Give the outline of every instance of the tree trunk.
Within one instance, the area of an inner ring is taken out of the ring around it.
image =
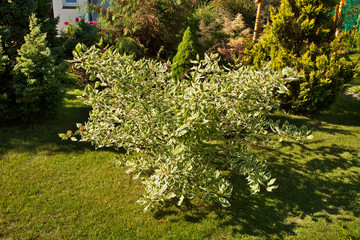
[[[258,6],[257,10],[257,14],[256,19],[254,31],[253,40],[254,41],[256,40],[258,35],[260,22],[260,14],[261,10],[262,0],[255,0],[255,2]]]
[[[340,2],[335,11],[335,20],[334,18],[335,22],[336,30],[335,34],[336,38],[338,36],[340,32],[339,25],[341,21],[342,13],[343,6],[346,5],[346,0],[340,0]]]

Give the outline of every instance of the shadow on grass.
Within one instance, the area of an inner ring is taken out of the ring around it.
[[[5,153],[13,149],[30,152],[37,148],[44,146],[52,146],[49,154],[53,153],[54,154],[59,151],[67,152],[70,151],[78,151],[86,148],[90,148],[91,146],[87,144],[70,143],[69,141],[62,141],[58,135],[58,133],[63,133],[69,130],[75,130],[76,128],[75,122],[68,120],[71,119],[78,119],[80,123],[82,120],[86,120],[89,109],[84,107],[68,108],[67,107],[66,112],[60,112],[54,119],[50,119],[40,123],[26,124],[22,124],[14,126],[8,126],[0,129],[0,155]]]
[[[192,223],[198,223],[214,214],[220,223],[220,227],[233,227],[233,234],[245,234],[270,238],[283,238],[288,235],[294,235],[296,227],[309,215],[315,222],[323,219],[329,223],[333,221],[328,215],[341,215],[343,211],[351,211],[357,218],[360,213],[360,209],[357,205],[358,191],[360,187],[360,179],[357,173],[349,174],[348,168],[360,167],[360,163],[356,159],[357,151],[345,149],[337,146],[329,146],[309,150],[304,146],[304,155],[295,156],[291,153],[285,154],[276,150],[267,150],[273,177],[277,178],[279,188],[269,193],[264,190],[256,195],[251,196],[244,176],[234,176],[232,180],[234,187],[233,195],[231,201],[231,208],[223,209],[219,205],[202,202],[197,202],[193,205],[187,204],[176,209],[172,208],[155,211],[154,218],[159,219],[167,219],[171,221],[186,221]],[[305,157],[307,151],[312,151],[312,157],[304,164],[300,164],[295,160]],[[342,170],[339,175],[335,175],[330,172]],[[347,157],[342,157],[345,152]],[[177,218],[172,217],[176,214]]]
[[[360,126],[360,100],[351,96],[341,94],[335,104],[328,110],[314,115],[310,118],[318,121],[322,121],[331,124],[346,126]]]
[[[338,100],[330,109],[322,111],[313,115],[307,117],[300,117],[294,118],[293,116],[285,115],[274,115],[269,117],[275,121],[279,119],[282,123],[286,120],[295,125],[299,127],[305,125],[310,129],[317,131],[321,131],[330,134],[336,134],[353,135],[354,133],[348,130],[340,129],[335,125],[349,127],[356,127],[360,126],[360,100],[352,97],[351,96],[341,95]],[[331,126],[328,125],[331,124]]]
[[[232,226],[233,234],[245,234],[270,238],[283,238],[288,235],[294,235],[297,227],[309,215],[315,222],[323,219],[328,222],[333,222],[329,215],[337,215],[342,216],[342,211],[351,211],[356,218],[360,216],[359,198],[360,178],[358,171],[353,171],[354,168],[360,168],[359,151],[356,147],[343,144],[337,144],[333,142],[328,145],[321,140],[314,139],[311,143],[311,147],[294,143],[282,143],[278,150],[270,149],[263,149],[260,155],[268,160],[273,176],[277,178],[279,188],[269,193],[264,190],[256,195],[251,196],[246,181],[243,176],[237,176],[232,179],[234,189],[230,208],[224,210],[218,206],[204,203],[196,203],[180,209],[169,208],[157,211],[154,215],[156,219],[165,218],[176,215],[181,219],[188,222],[197,223],[215,213],[223,227]],[[294,119],[286,116],[275,116],[299,126],[304,124],[318,132],[322,132],[329,136],[338,135],[357,136],[359,132],[353,132],[342,127],[360,127],[360,100],[350,99],[346,96],[341,96],[332,109],[307,118],[298,118]]]
[[[232,209],[228,212],[233,216],[232,220],[225,224],[235,225],[239,224],[243,226],[242,233],[269,237],[275,235],[279,237],[285,235],[292,234],[297,221],[300,223],[305,216],[312,216],[314,221],[318,218],[323,218],[327,221],[331,221],[327,214],[320,215],[314,214],[325,211],[326,213],[337,215],[343,210],[353,212],[355,216],[359,216],[360,209],[356,207],[358,189],[360,189],[360,177],[356,174],[340,174],[335,176],[332,174],[326,174],[335,169],[348,169],[352,167],[360,167],[359,161],[349,161],[341,156],[341,153],[350,151],[335,147],[334,151],[323,153],[323,148],[314,149],[314,154],[318,156],[308,161],[304,166],[299,168],[299,164],[294,159],[305,157],[300,155],[295,157],[291,154],[283,155],[280,160],[277,150],[273,152],[270,159],[271,163],[272,174],[276,177],[279,188],[272,193],[263,193],[250,197],[239,193],[248,192],[243,183],[233,185],[238,186],[233,190],[239,194],[235,195],[232,204]],[[297,219],[288,224],[285,220],[290,217],[293,217]],[[350,154],[356,155],[354,150]]]
[[[95,149],[90,143],[79,142],[63,141],[58,135],[58,133],[65,133],[69,130],[74,132],[77,130],[76,123],[83,123],[87,121],[91,108],[81,105],[80,101],[77,98],[76,87],[71,87],[72,93],[67,92],[64,101],[64,106],[59,111],[57,115],[50,119],[37,123],[25,124],[23,123],[10,125],[0,128],[0,156],[13,149],[17,149],[18,152],[31,152],[37,149],[45,150],[46,153],[50,155],[62,152],[72,152],[70,151],[81,152],[86,150],[84,149]],[[112,151],[121,153],[125,153],[124,149],[116,150],[112,148],[107,148],[106,151]],[[48,147],[48,151],[46,151],[46,147]]]
[[[278,188],[272,193],[261,193],[251,197],[245,196],[247,191],[244,180],[235,183],[234,196],[231,209],[228,210],[233,219],[225,224],[232,225],[242,225],[241,233],[271,237],[276,236],[282,238],[286,235],[294,234],[294,228],[307,216],[311,216],[315,222],[321,217],[330,223],[331,220],[327,214],[317,214],[321,212],[337,215],[343,210],[352,212],[357,218],[360,214],[360,207],[356,205],[359,200],[360,178],[357,172],[350,169],[355,168],[360,168],[359,151],[356,147],[333,144],[329,146],[313,141],[314,147],[310,148],[305,145],[300,145],[292,143],[282,143],[283,146],[295,151],[267,150],[262,153],[269,160],[273,176],[277,177]],[[329,134],[356,135],[360,133],[325,126],[329,124],[354,127],[360,126],[360,101],[346,96],[340,96],[339,100],[330,110],[314,115],[307,120],[303,119],[294,120],[296,125],[308,125],[316,131],[320,131]],[[293,217],[294,220],[290,222],[286,220]],[[288,120],[293,123],[293,120]]]

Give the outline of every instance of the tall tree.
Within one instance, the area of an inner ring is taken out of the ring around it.
[[[36,19],[35,15],[33,14],[30,19],[30,32],[25,37],[25,42],[18,51],[17,63],[14,68],[14,76],[13,87],[15,94],[16,101],[20,117],[21,115],[23,121],[28,121],[32,117],[40,114],[44,117],[50,114],[56,113],[58,107],[60,102],[60,95],[58,83],[55,77],[55,65],[50,50],[47,46],[46,33],[42,33]]]

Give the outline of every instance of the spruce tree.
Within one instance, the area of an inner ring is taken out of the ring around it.
[[[172,77],[179,79],[184,75],[184,74],[190,67],[191,66],[190,61],[191,58],[195,57],[196,53],[195,46],[190,28],[191,27],[188,27],[183,36],[182,42],[179,44],[177,53],[172,60],[173,64],[171,68],[172,72]]]
[[[47,39],[52,45],[56,45],[58,42],[56,36],[57,35],[56,26],[58,19],[48,19],[48,14],[51,9],[51,0],[0,0],[0,33],[3,37],[4,52],[12,59],[15,59],[17,51],[24,42],[24,37],[29,31],[28,27],[29,25],[29,18],[32,13],[35,13],[40,22],[43,22],[42,27],[43,32],[48,32]]]
[[[44,117],[55,112],[60,101],[60,97],[57,79],[55,77],[55,70],[54,61],[51,55],[50,49],[47,47],[46,34],[41,32],[40,27],[37,23],[37,19],[34,14],[30,18],[30,33],[25,36],[25,42],[18,51],[17,63],[16,64],[13,71],[14,76],[13,87],[15,91],[16,102],[20,111],[20,115],[23,121],[28,121],[33,116],[40,114],[37,116]]]

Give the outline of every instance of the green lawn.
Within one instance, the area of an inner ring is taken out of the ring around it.
[[[279,143],[276,149],[262,149],[262,157],[268,159],[272,174],[276,177],[279,188],[270,193],[263,191],[251,197],[245,181],[242,177],[234,177],[235,187],[231,207],[226,209],[200,201],[195,201],[179,208],[175,206],[153,212],[142,212],[143,208],[135,203],[142,189],[142,185],[125,173],[124,169],[116,167],[114,163],[116,157],[122,157],[121,153],[111,150],[96,150],[88,144],[60,140],[57,133],[75,129],[75,122],[82,122],[86,120],[89,109],[82,106],[76,98],[74,89],[68,88],[64,106],[56,119],[44,123],[27,126],[13,126],[0,128],[0,239],[253,239],[360,239],[360,100],[349,96],[342,95],[331,109],[310,117],[298,117],[290,115],[282,115],[276,116],[300,124],[306,124],[315,130],[314,139],[304,145],[284,143]],[[360,85],[360,79],[352,81],[352,86]]]

